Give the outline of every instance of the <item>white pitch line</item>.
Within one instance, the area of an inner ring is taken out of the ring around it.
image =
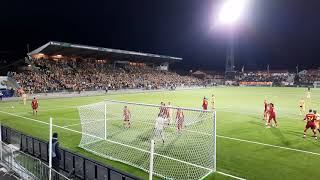
[[[219,171],[216,171],[216,173],[226,176],[236,179],[241,180],[246,180],[246,179],[232,175]]]
[[[234,179],[242,180],[246,180],[246,179],[236,176],[226,173],[219,171],[215,171],[215,173],[217,173],[225,176],[230,177]],[[205,176],[204,176],[199,180],[202,180],[206,178],[211,174],[214,173],[213,171],[208,172]]]
[[[248,143],[261,145],[271,147],[282,149],[298,152],[309,154],[320,156],[320,153],[319,153],[308,151],[292,148],[286,147],[275,145],[269,144],[253,141],[241,139],[225,136],[217,135],[217,137],[231,140],[243,142],[247,142]]]
[[[82,123],[78,123],[76,124],[72,124],[64,126],[63,125],[64,128],[74,126],[80,125]]]

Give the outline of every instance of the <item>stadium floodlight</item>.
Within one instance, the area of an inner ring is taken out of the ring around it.
[[[219,23],[227,25],[232,25],[235,23],[242,17],[248,6],[249,0],[226,0],[221,9],[218,17]]]

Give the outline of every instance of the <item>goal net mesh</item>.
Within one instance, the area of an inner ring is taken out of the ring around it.
[[[84,149],[99,156],[124,163],[130,165],[148,172],[149,170],[151,139],[155,140],[154,151],[154,165],[153,174],[162,178],[169,179],[200,179],[215,171],[215,143],[215,112],[198,110],[187,108],[180,108],[184,115],[183,127],[181,131],[177,131],[177,122],[176,117],[177,107],[162,106],[127,102],[117,101],[106,101],[102,102],[78,107],[80,116],[82,129],[82,137],[79,146]],[[156,120],[160,112],[163,107],[167,111],[163,130],[161,134],[155,133],[155,129]],[[124,126],[124,119],[123,112],[124,106],[127,106],[131,114],[130,121],[130,128]]]

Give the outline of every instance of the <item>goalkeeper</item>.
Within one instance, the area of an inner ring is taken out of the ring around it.
[[[161,115],[160,113],[159,113],[155,123],[155,135],[157,138],[161,137],[163,144],[164,142],[164,126],[165,120]]]

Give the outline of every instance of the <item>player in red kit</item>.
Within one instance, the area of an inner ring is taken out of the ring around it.
[[[181,108],[179,108],[176,113],[177,130],[179,134],[180,133],[181,133],[183,127],[184,121],[184,114]]]
[[[202,106],[203,110],[207,110],[208,106],[208,101],[206,97],[203,98],[203,102]]]
[[[159,107],[160,111],[159,113],[162,118],[165,118],[166,113],[165,115],[166,111],[165,103],[161,102],[160,109]]]
[[[170,116],[169,113],[169,108],[170,107],[166,106],[164,108],[164,114],[163,118],[165,119],[165,127],[170,124],[170,118],[169,120]]]
[[[31,105],[33,110],[33,115],[37,115],[38,106],[38,102],[36,98],[33,98]]]
[[[306,132],[310,127],[312,130],[314,135],[313,136],[316,140],[317,138],[317,132],[316,127],[315,120],[317,120],[317,116],[313,113],[311,109],[310,109],[308,114],[306,114],[305,118],[303,119],[307,121],[307,123],[304,130],[304,136],[302,137],[306,138]]]
[[[131,124],[130,121],[131,115],[130,111],[127,106],[124,106],[123,112],[123,116],[124,122],[123,124],[124,128],[130,128]]]
[[[268,113],[269,115],[267,128],[270,128],[271,126],[272,121],[274,121],[275,125],[275,127],[278,127],[278,124],[276,118],[276,113],[274,108],[274,104],[272,103],[269,104],[269,109]]]

